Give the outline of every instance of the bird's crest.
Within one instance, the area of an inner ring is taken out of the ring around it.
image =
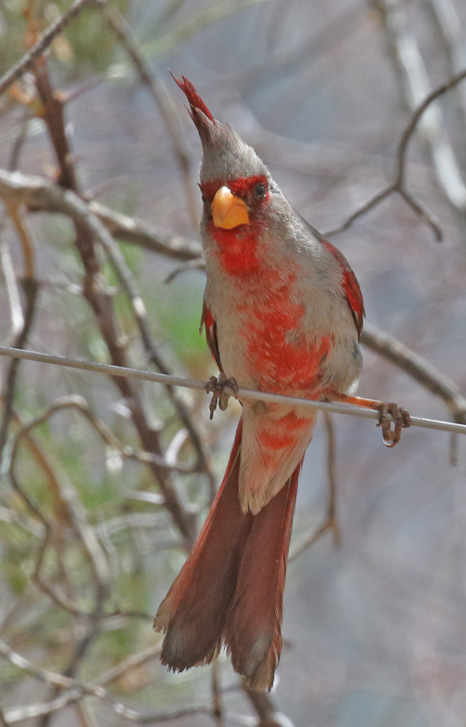
[[[203,159],[201,167],[201,183],[220,180],[237,179],[267,174],[267,169],[251,147],[246,144],[229,126],[216,120],[192,83],[184,75],[179,79],[172,74],[173,78],[186,97],[189,103],[189,113],[198,131],[203,146]]]
[[[171,74],[176,83],[186,96],[190,105],[191,115],[196,114],[199,110],[210,120],[215,123],[215,119],[191,82],[183,75],[180,80]]]
[[[209,109],[200,96],[193,84],[183,75],[180,80],[171,74],[173,78],[188,100],[190,108],[189,113],[197,129],[203,144],[207,143],[211,137],[211,125],[218,125]]]

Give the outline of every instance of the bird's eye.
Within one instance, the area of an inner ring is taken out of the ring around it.
[[[263,183],[259,183],[255,185],[254,190],[254,195],[256,199],[261,200],[265,198],[266,194],[266,185]]]
[[[203,204],[206,205],[208,204],[208,200],[206,196],[203,194],[202,193],[201,197]]]

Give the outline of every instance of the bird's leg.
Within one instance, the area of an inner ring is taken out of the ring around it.
[[[206,393],[212,393],[212,397],[209,406],[211,420],[218,404],[218,406],[221,411],[225,411],[228,405],[228,401],[231,395],[225,389],[227,388],[232,390],[235,398],[239,387],[235,378],[233,377],[227,378],[225,374],[221,372],[218,377],[212,375],[207,382],[205,387]]]
[[[336,394],[328,398],[334,401],[351,404],[376,411],[380,414],[377,426],[381,426],[384,444],[389,447],[392,447],[399,442],[401,435],[401,429],[411,426],[411,418],[409,412],[395,403],[388,403],[375,400],[362,398],[345,394]]]

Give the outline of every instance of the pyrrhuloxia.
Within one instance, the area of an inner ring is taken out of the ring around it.
[[[240,387],[316,400],[346,401],[379,410],[385,443],[391,446],[399,440],[401,427],[409,425],[409,414],[395,405],[354,397],[361,366],[359,339],[365,313],[359,284],[346,259],[292,208],[255,152],[230,127],[215,120],[192,84],[185,78],[176,81],[190,103],[190,112],[204,148],[199,182],[204,206],[201,228],[207,279],[202,320],[211,351],[224,377],[233,377]],[[166,632],[161,659],[171,668],[179,671],[210,662],[224,644],[236,669],[252,689],[271,689],[282,645],[281,628],[284,581],[299,472],[315,425],[316,413],[282,405],[245,401],[229,462],[220,490],[193,550],[158,611],[153,628]],[[396,422],[392,430],[386,413],[391,413]]]

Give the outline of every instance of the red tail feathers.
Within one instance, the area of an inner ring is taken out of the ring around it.
[[[271,688],[281,649],[282,602],[288,552],[300,464],[280,492],[255,516],[241,512],[238,496],[238,481],[241,451],[242,422],[240,421],[226,472],[220,490],[191,553],[160,607],[154,622],[154,629],[166,632],[161,655],[162,662],[174,670],[181,671],[192,666],[209,663],[224,644],[231,655],[233,666],[245,679],[250,688],[261,690]]]

